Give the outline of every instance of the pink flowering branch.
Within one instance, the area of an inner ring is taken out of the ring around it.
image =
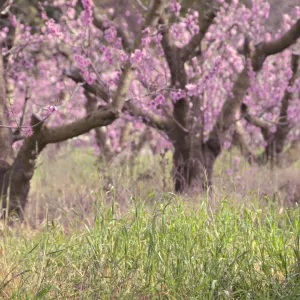
[[[49,128],[45,127],[36,137],[36,138],[42,146],[50,143],[55,143],[75,137],[88,132],[96,127],[107,126],[119,117],[126,100],[129,87],[134,75],[135,70],[135,66],[128,60],[125,64],[117,89],[112,98],[112,101],[107,105],[96,111],[94,111],[85,117],[74,121],[68,124]],[[163,12],[166,3],[162,0],[156,0],[153,5],[152,9],[149,13],[143,27],[155,26],[157,23],[161,13]],[[140,45],[142,38],[142,33],[141,31],[134,44],[134,49],[137,49]],[[103,95],[103,91],[101,88],[101,92]]]
[[[264,157],[259,157],[254,155],[246,141],[245,134],[243,130],[242,125],[236,126],[236,129],[234,137],[239,144],[243,154],[245,154],[248,158],[251,153],[252,160],[253,160],[259,163],[267,162],[269,158],[274,159],[281,154],[284,148],[285,142],[288,134],[291,128],[289,123],[288,116],[288,111],[289,103],[292,97],[292,92],[289,91],[289,88],[292,87],[295,81],[299,76],[298,68],[299,66],[299,55],[292,55],[291,62],[292,75],[287,88],[281,101],[281,106],[278,121],[275,125],[276,125],[276,130],[274,134],[271,131],[271,124],[269,122],[265,121],[260,118],[249,113],[249,109],[247,105],[243,103],[241,106],[241,114],[244,119],[249,123],[261,129],[262,134],[267,145],[263,154]],[[280,163],[277,160],[276,163]]]
[[[122,45],[125,51],[129,51],[131,47],[131,43],[128,36],[124,30],[123,31],[122,27],[115,25],[116,31],[117,31],[117,35],[121,38]],[[94,15],[93,24],[102,31],[105,32],[105,30],[109,29],[109,27],[107,27],[105,23],[102,19],[100,14],[95,8],[94,13]]]
[[[158,129],[168,128],[169,119],[165,117],[160,116],[149,110],[143,109],[131,99],[127,98],[125,103],[123,109],[135,117],[140,117],[144,123]],[[66,70],[66,75],[71,78],[76,82],[85,82],[83,88],[88,92],[98,96],[106,102],[109,102],[111,97],[117,97],[118,93],[120,93],[120,86],[118,86],[118,90],[112,95],[110,95],[109,87],[106,85],[98,81],[93,83],[86,83],[78,69],[74,68]],[[141,50],[137,49],[142,37],[142,32],[135,41],[134,51],[130,52],[130,44],[125,32],[120,27],[116,26],[117,32],[117,36],[121,37],[124,50],[127,52],[131,59],[131,63],[130,70],[125,67],[122,76],[123,76],[125,70],[131,74],[135,69],[134,64],[138,62]],[[152,8],[148,15],[142,30],[151,26],[155,26],[157,23],[165,7],[165,1],[155,1],[152,6]],[[94,20],[94,24],[103,31],[107,29],[99,14],[95,14]]]
[[[235,82],[231,93],[226,100],[222,108],[222,110],[209,136],[208,143],[212,143],[214,145],[220,142],[220,136],[226,131],[233,122],[236,113],[240,107],[244,97],[250,85],[250,80],[248,68],[244,66],[244,69],[238,76]],[[300,36],[300,18],[295,25],[281,37],[277,40],[260,44],[256,47],[254,52],[251,56],[251,66],[255,72],[258,72],[262,67],[267,56],[279,53],[295,43]],[[244,52],[248,57],[250,54],[250,50],[249,41],[246,39],[244,47]]]
[[[143,109],[129,97],[127,97],[123,109],[124,112],[128,112],[131,116],[136,117],[140,117],[145,124],[157,129],[161,130],[165,129],[169,127],[169,119],[166,117],[160,116],[148,109]],[[91,93],[96,96],[108,103],[110,98],[109,91],[107,87],[97,82],[90,84],[85,82],[83,86],[86,92]],[[66,72],[67,76],[72,79],[76,82],[84,82],[84,80],[80,73],[78,69],[72,68]]]
[[[212,24],[217,13],[213,10],[208,14],[204,16],[203,17],[203,21],[201,25],[200,23],[200,30],[198,34],[194,35],[190,41],[181,51],[181,58],[185,61],[189,60],[190,58],[194,56],[197,47],[200,47],[202,41],[211,24]]]
[[[171,75],[171,87],[185,91],[188,83],[188,77],[184,65],[187,60],[194,56],[196,49],[201,46],[201,42],[214,19],[216,13],[212,12],[206,16],[203,15],[202,22],[199,33],[193,35],[189,43],[182,48],[178,48],[175,44],[169,30],[169,26],[168,19],[164,16],[161,17],[160,22],[162,26],[162,33],[163,37],[161,42]],[[171,135],[171,139],[182,134],[186,134],[189,132],[187,123],[189,118],[190,106],[184,94],[174,103],[174,109],[172,119],[173,123],[172,128],[174,129]],[[176,6],[176,2],[174,0],[170,7],[170,9],[179,15],[180,6]],[[202,126],[198,124],[195,128],[195,130],[200,130],[199,126]],[[198,116],[199,118],[202,112],[197,111]],[[195,102],[197,97],[193,97]],[[195,108],[192,113],[196,113]]]

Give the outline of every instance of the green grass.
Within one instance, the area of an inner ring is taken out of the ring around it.
[[[0,223],[0,299],[201,299],[300,299],[300,208],[296,205],[288,206],[275,198],[283,195],[274,192],[283,184],[279,179],[291,180],[292,175],[298,180],[299,176],[292,170],[284,174],[270,175],[266,169],[251,169],[243,161],[232,178],[224,171],[232,166],[234,153],[224,153],[218,160],[215,170],[213,195],[184,195],[180,197],[168,192],[172,190],[170,153],[164,158],[169,160],[166,165],[161,163],[161,157],[145,156],[137,157],[133,166],[116,160],[112,165],[97,164],[93,152],[80,149],[63,149],[53,158],[46,152],[41,156],[34,177],[25,216],[26,222],[9,227]]]
[[[19,228],[5,229],[0,244],[0,294],[3,299],[237,299],[300,299],[299,261],[300,255],[300,208],[278,211],[272,201],[266,210],[254,204],[249,209],[243,205],[233,207],[224,199],[216,211],[212,212],[206,203],[195,205],[194,209],[187,208],[171,194],[165,194],[164,199],[148,210],[141,202],[131,198],[131,208],[126,214],[120,215],[116,203],[106,208],[95,195],[95,217],[93,226],[85,225],[84,230],[77,230],[75,224],[82,220],[74,218],[70,220],[71,228],[67,233],[60,224],[50,220],[45,223],[42,230],[34,232]]]

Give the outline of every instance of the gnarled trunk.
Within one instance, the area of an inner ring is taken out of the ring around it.
[[[182,142],[174,143],[173,166],[173,175],[175,186],[175,192],[183,192],[187,190],[205,190],[212,185],[212,177],[214,164],[217,157],[213,151],[209,148],[207,144],[201,142],[190,145],[182,140]]]

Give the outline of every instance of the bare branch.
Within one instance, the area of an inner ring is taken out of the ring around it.
[[[241,111],[242,117],[246,119],[249,123],[262,129],[269,129],[270,125],[269,123],[263,120],[256,116],[250,114],[249,111],[248,106],[244,103],[242,103],[241,107]]]
[[[108,105],[100,110],[96,111],[85,117],[65,125],[52,127],[50,128],[46,128],[41,132],[41,136],[39,138],[40,142],[45,144],[61,142],[88,132],[93,129],[97,127],[106,126],[110,125],[115,119],[117,119],[119,114]]]
[[[244,157],[246,157],[246,158],[250,165],[258,160],[258,157],[254,152],[249,145],[249,144],[246,139],[246,134],[244,129],[240,121],[237,121],[235,131],[233,137],[233,141],[240,149],[240,150]]]
[[[96,129],[95,127],[95,134],[96,142],[104,157],[110,159],[113,155],[112,151],[107,143],[107,137],[105,133],[102,129],[101,127],[97,127]],[[85,107],[86,108],[87,114],[91,114],[92,112],[97,110],[97,100],[95,96],[85,91],[85,95],[87,100]]]
[[[179,76],[178,76],[181,63],[180,54],[179,50],[175,45],[170,33],[168,29],[168,24],[167,20],[163,15],[160,20],[160,24],[163,25],[162,28],[161,32],[163,37],[161,43],[164,51],[165,57],[167,61],[171,76],[172,86],[175,86],[178,81],[179,83],[178,79],[181,77]],[[186,81],[183,76],[180,81]]]
[[[65,70],[66,77],[67,76],[77,83],[82,83],[84,88],[86,91],[91,93],[102,99],[106,102],[109,102],[110,98],[108,89],[102,84],[98,82],[94,83],[90,85],[86,83],[79,69],[75,67],[72,67]]]
[[[145,6],[141,1],[142,0],[136,0],[139,5],[144,11],[148,11],[148,7]]]
[[[147,17],[144,25],[143,28],[146,28],[150,26],[156,26],[166,6],[167,2],[166,0],[155,0],[150,12]]]
[[[27,137],[26,136],[20,135],[14,133],[13,136],[13,143],[17,142],[18,141],[23,140]]]
[[[221,150],[221,146],[220,135],[227,130],[228,130],[230,125],[234,123],[235,115],[239,108],[241,104],[245,94],[250,84],[250,80],[246,66],[243,71],[239,74],[234,84],[232,91],[232,95],[229,95],[225,102],[223,106],[220,114],[211,132],[207,141],[208,145],[213,145],[212,148],[215,148],[215,154],[219,154]]]
[[[252,65],[255,72],[259,71],[262,67],[265,60],[268,56],[273,55],[279,53],[283,51],[292,45],[297,42],[298,38],[300,38],[300,19],[298,19],[298,21],[284,34],[279,38],[276,40],[268,42],[264,42],[257,45],[256,48],[255,52],[252,58]]]

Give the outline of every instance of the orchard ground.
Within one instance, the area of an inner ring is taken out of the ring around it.
[[[199,195],[195,194],[178,196],[172,193],[172,184],[170,176],[171,154],[155,157],[144,151],[133,163],[128,162],[124,153],[108,166],[103,163],[99,164],[92,150],[76,150],[66,145],[53,157],[50,149],[41,156],[32,183],[32,187],[26,212],[26,222],[9,226],[1,223],[0,254],[0,299],[299,299],[300,243],[300,210],[297,204],[297,187],[296,180],[299,173],[297,164],[286,170],[270,172],[268,168],[254,169],[235,157],[234,151],[225,153],[219,158],[215,172],[213,192],[209,195]]]

